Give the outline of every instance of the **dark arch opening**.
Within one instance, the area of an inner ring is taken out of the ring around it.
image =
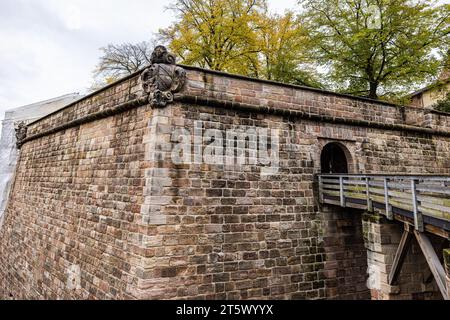
[[[326,145],[323,149],[321,155],[321,173],[327,174],[338,173],[347,174],[349,170],[348,167],[348,160],[344,150],[342,146],[338,143],[333,142]]]

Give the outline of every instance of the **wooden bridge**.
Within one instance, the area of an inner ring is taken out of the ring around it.
[[[319,186],[319,199],[321,203],[364,210],[370,212],[376,212],[386,216],[390,220],[396,220],[404,223],[404,230],[389,276],[389,284],[395,283],[401,268],[413,235],[415,236],[422,251],[444,299],[450,299],[450,289],[446,279],[446,274],[442,262],[442,258],[438,257],[426,233],[429,232],[444,238],[446,244],[450,238],[450,177],[444,176],[418,175],[360,175],[322,174],[318,176]]]

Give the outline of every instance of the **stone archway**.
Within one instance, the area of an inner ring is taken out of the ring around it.
[[[324,146],[321,152],[320,160],[321,168],[321,173],[340,173],[344,174],[349,173],[349,167],[351,163],[351,158],[350,153],[346,147],[340,143],[336,142],[330,142]]]

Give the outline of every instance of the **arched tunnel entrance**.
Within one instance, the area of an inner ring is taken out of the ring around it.
[[[321,153],[321,159],[320,157],[321,167],[321,173],[327,174],[334,173],[340,173],[344,174],[349,172],[348,165],[349,164],[348,157],[346,154],[347,149],[339,143],[335,142],[326,144]]]

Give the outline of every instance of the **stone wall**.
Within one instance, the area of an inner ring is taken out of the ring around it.
[[[13,191],[7,210],[4,226],[0,231],[0,294],[1,298],[146,299],[287,299],[358,298],[368,297],[368,293],[362,285],[365,281],[361,226],[347,213],[342,223],[318,208],[314,174],[320,171],[320,151],[327,143],[337,141],[348,149],[352,172],[450,173],[450,147],[448,131],[437,123],[435,130],[405,123],[404,113],[407,108],[298,87],[282,85],[190,68],[186,88],[175,96],[175,103],[161,109],[153,109],[147,104],[133,102],[139,94],[138,76],[132,76],[29,126],[28,140],[22,147]],[[251,132],[244,147],[231,135],[215,141],[217,146],[234,145],[237,153],[246,155],[246,163],[226,165],[229,155],[222,158],[224,164],[208,163],[198,154],[213,142],[206,132],[234,132],[253,128],[270,132],[268,154],[277,156],[267,163],[252,162],[259,150]],[[189,141],[190,161],[174,162],[173,154],[183,150],[183,142]],[[329,282],[336,272],[337,283]]]
[[[324,269],[325,277],[326,299],[367,300],[371,296],[369,288],[367,287],[368,273],[368,264],[367,251],[364,240],[361,219],[361,213],[357,210],[329,207],[323,207],[322,211],[324,218],[323,242],[326,255]]]
[[[2,297],[25,298],[68,298],[131,298],[130,289],[136,276],[136,268],[133,261],[141,257],[141,249],[133,246],[133,240],[141,237],[136,219],[142,204],[144,155],[142,136],[151,114],[150,109],[145,107],[93,122],[27,143],[22,147],[15,183],[3,227],[0,231],[2,242],[0,252]],[[70,288],[71,271],[81,267],[81,273],[73,275],[76,282],[80,282],[81,289]]]
[[[59,97],[9,110],[5,112],[5,117],[0,126],[0,212],[0,225],[1,225],[6,205],[16,166],[18,153],[16,143],[15,129],[20,122],[29,123],[38,119],[48,114],[56,111],[68,104],[82,97],[80,94],[74,93]]]

